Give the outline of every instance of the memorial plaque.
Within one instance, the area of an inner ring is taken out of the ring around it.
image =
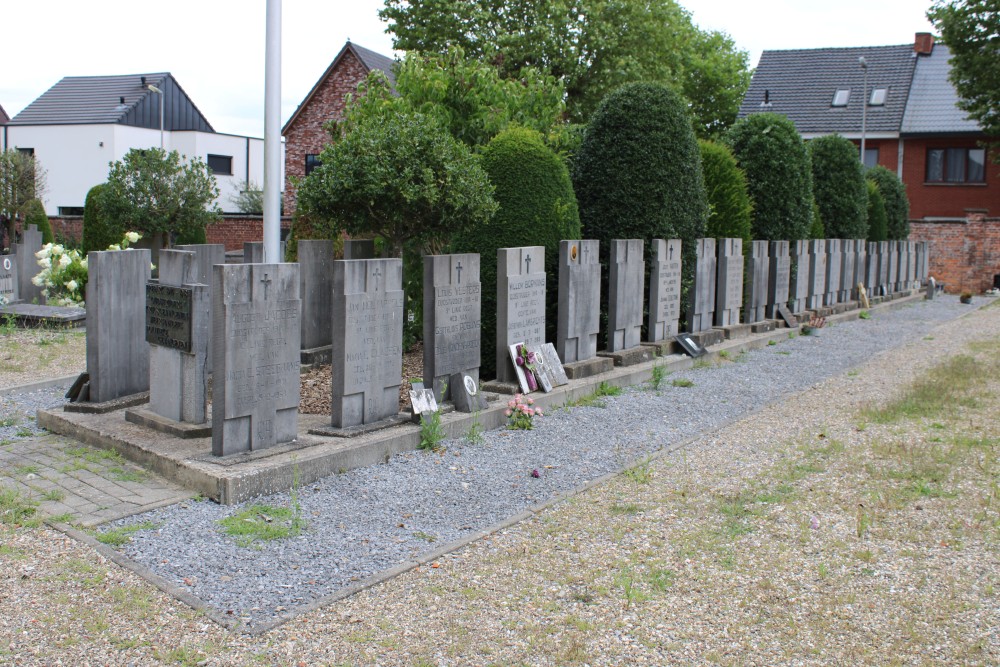
[[[595,240],[562,240],[560,244],[557,322],[557,333],[556,344],[561,355],[568,363],[595,358],[597,351],[597,338],[600,327],[600,297],[602,268],[599,259],[599,242]]]
[[[299,268],[297,264],[242,264],[215,266],[213,276],[215,369],[213,385],[213,455],[220,456],[257,450],[296,440],[300,391],[300,329]]]
[[[763,321],[766,317],[766,308],[768,297],[770,263],[768,253],[768,241],[752,241],[750,257],[746,272],[745,291],[746,314],[745,321],[749,323]]]
[[[16,256],[8,255],[0,255],[0,303],[4,302],[10,303],[18,300],[19,288],[17,277],[16,260]]]
[[[616,352],[637,347],[641,340],[645,267],[643,241],[636,239],[628,240],[612,240],[610,252],[608,327],[608,352]]]
[[[453,374],[449,383],[451,395],[456,411],[468,413],[486,409],[488,405],[478,386],[478,382],[472,376],[462,373]]]
[[[794,328],[798,327],[798,321],[791,311],[789,311],[785,304],[779,304],[776,309],[777,313],[789,328]]]
[[[769,251],[768,292],[766,312],[766,318],[777,319],[777,306],[787,304],[789,298],[791,259],[789,253],[789,241],[770,241]]]
[[[707,350],[687,334],[680,334],[675,336],[675,340],[679,343],[684,351],[691,357],[696,358],[706,354]]]
[[[555,385],[552,375],[548,368],[544,354],[540,345],[534,345],[528,347],[534,358],[534,372],[538,385],[544,393],[548,393],[552,391]]]
[[[190,352],[192,348],[192,338],[191,323],[193,291],[188,288],[148,283],[146,287],[146,322],[145,338],[148,343],[186,352]]]
[[[568,384],[569,381],[564,369],[561,361],[553,344],[547,343],[541,347],[541,351],[544,358],[546,369],[550,377],[550,380],[554,386],[562,386]]]
[[[806,305],[807,309],[817,309],[823,306],[826,289],[827,261],[826,240],[820,239],[809,240],[810,271],[809,276],[809,294]]]
[[[682,252],[682,243],[680,239],[653,239],[653,259],[650,272],[647,330],[647,342],[659,342],[678,334],[680,311]]]
[[[433,388],[439,401],[450,399],[450,377],[456,373],[466,373],[478,381],[481,358],[481,292],[479,254],[465,254],[424,256],[423,305],[423,352],[424,378]]]
[[[332,426],[342,428],[373,423],[397,414],[402,361],[402,337],[404,310],[404,297],[402,289],[402,264],[400,259],[372,259],[368,260],[340,260],[334,262],[332,386]]]
[[[545,343],[546,285],[544,246],[532,246],[515,248],[500,248],[497,252],[497,332],[496,367],[497,379],[502,382],[514,382],[518,379],[509,356],[509,349],[512,344],[522,342],[531,345]]]
[[[742,238],[725,238],[720,240],[718,247],[718,268],[714,324],[721,327],[739,324],[743,300],[744,259],[742,252]]]
[[[689,303],[687,319],[687,330],[693,333],[711,329],[713,325],[716,296],[716,272],[717,264],[715,239],[709,238],[697,239],[696,246],[696,263],[693,284],[689,292]]]
[[[789,304],[792,311],[796,313],[802,312],[807,308],[810,284],[810,277],[812,273],[811,258],[809,251],[809,241],[805,240],[793,241],[790,247],[792,251],[791,259],[794,263],[794,273],[792,273],[789,288]]]
[[[413,415],[420,415],[432,413],[438,411],[438,404],[433,390],[425,387],[424,389],[412,390],[408,393],[411,401],[411,407]]]

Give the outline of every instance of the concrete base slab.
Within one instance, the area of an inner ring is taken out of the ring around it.
[[[210,414],[208,420],[202,424],[194,424],[174,421],[145,408],[131,408],[125,410],[125,420],[160,432],[184,439],[191,438],[211,437],[212,429]]]
[[[481,387],[483,391],[494,392],[492,393],[507,395],[513,395],[521,392],[520,386],[516,383],[512,383],[495,380],[483,381]]]
[[[598,351],[598,357],[611,359],[616,367],[632,366],[650,361],[655,357],[654,351],[648,346],[639,345],[639,346],[616,352]]]
[[[74,403],[68,403],[64,405],[64,410],[67,412],[91,414],[104,414],[115,411],[144,404],[149,402],[149,391],[139,393],[100,403],[85,401]]]
[[[413,422],[411,412],[397,414],[375,422],[348,427],[337,427],[330,425],[308,429],[310,434],[320,436],[343,438],[354,438],[404,424]]]
[[[751,333],[758,334],[773,331],[776,329],[776,322],[772,320],[764,320],[750,324]]]
[[[568,363],[563,365],[564,371],[569,379],[581,379],[608,372],[614,367],[614,361],[606,357],[599,356],[586,360]]]
[[[703,347],[708,347],[712,345],[717,345],[722,343],[725,339],[724,333],[719,329],[712,329],[693,333],[688,333],[687,336]]]
[[[84,327],[86,323],[86,310],[81,308],[41,305],[18,302],[0,307],[0,316],[13,315],[16,323],[23,326],[36,326],[43,325],[70,328]]]
[[[674,340],[667,340],[652,342],[644,342],[640,345],[651,347],[654,351],[655,356],[667,356],[673,354],[677,354],[682,352],[680,345]]]
[[[318,348],[302,349],[300,353],[300,363],[304,365],[310,366],[328,364],[332,363],[332,346],[323,346]]]
[[[751,332],[751,325],[747,324],[735,324],[718,328],[716,328],[722,332],[725,340],[730,340],[747,337]]]

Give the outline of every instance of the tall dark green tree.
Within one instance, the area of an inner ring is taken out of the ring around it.
[[[705,235],[714,238],[742,238],[744,250],[749,251],[752,238],[751,227],[752,206],[747,190],[746,176],[738,167],[730,149],[725,145],[702,140],[699,144],[701,152],[702,168],[709,207],[709,215]]]
[[[927,16],[941,33],[944,41],[951,51],[951,68],[950,77],[960,97],[959,106],[978,122],[985,132],[993,137],[1000,139],[1000,4],[995,0],[939,0],[927,11]],[[1000,160],[1000,152],[994,151],[994,160]]]
[[[442,53],[455,46],[462,48],[469,57],[494,64],[504,78],[517,79],[525,67],[532,67],[565,82],[570,120],[585,123],[604,96],[623,84],[640,81],[667,82],[681,90],[692,103],[700,134],[708,136],[733,122],[750,80],[746,52],[736,48],[731,38],[722,33],[701,31],[692,23],[691,15],[674,0],[641,3],[630,0],[438,0],[425,2],[387,0],[379,16],[389,23],[396,50]]]
[[[813,198],[812,174],[809,154],[793,123],[786,116],[770,113],[751,114],[738,122],[726,133],[725,141],[732,149],[738,165],[746,175],[750,197],[753,204],[752,226],[753,238],[760,240],[797,240],[807,238],[812,222]]]
[[[909,203],[906,191],[905,185],[895,173],[881,166],[876,166],[866,172],[866,178],[876,184],[884,203],[887,223],[886,238],[890,240],[904,240],[908,238],[910,230],[909,225]]]
[[[868,224],[867,241],[875,242],[887,240],[887,219],[885,202],[880,192],[878,187],[874,181],[866,179],[865,183],[868,191]]]
[[[808,143],[812,167],[813,192],[828,238],[851,239],[865,238],[867,234],[867,193],[863,166],[859,159],[858,149],[850,140],[835,134],[815,138]]]
[[[48,216],[45,211],[43,203],[38,199],[31,199],[22,207],[22,211],[24,226],[35,225],[42,236],[42,240],[43,244],[55,242],[53,232]]]

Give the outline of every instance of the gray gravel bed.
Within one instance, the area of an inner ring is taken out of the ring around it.
[[[20,439],[30,438],[46,434],[47,431],[38,427],[35,422],[37,410],[53,408],[62,405],[65,401],[64,395],[68,389],[68,385],[50,387],[0,396],[0,443],[9,444]]]
[[[926,335],[936,325],[970,311],[954,297],[944,297],[874,314],[871,319],[833,324],[810,336],[798,336],[712,366],[667,375],[658,392],[645,385],[625,389],[620,396],[604,398],[605,407],[581,407],[555,410],[536,420],[535,430],[486,432],[478,445],[450,439],[441,453],[411,452],[396,455],[386,464],[351,471],[299,489],[297,495],[308,528],[300,537],[245,548],[223,534],[217,522],[246,508],[190,501],[115,522],[112,527],[150,521],[157,527],[134,533],[122,552],[226,614],[242,619],[250,629],[367,577],[505,519],[533,505],[726,422],[860,364],[874,354]],[[256,500],[269,505],[290,506],[292,498],[287,492]],[[691,388],[671,385],[677,377],[693,380]]]

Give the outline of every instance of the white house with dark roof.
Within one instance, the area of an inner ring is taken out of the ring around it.
[[[220,192],[216,204],[224,211],[233,211],[231,200],[246,180],[261,185],[263,181],[263,139],[217,132],[169,72],[128,75],[65,77],[0,128],[0,149],[15,148],[33,153],[47,173],[47,191],[43,199],[48,215],[77,215],[82,213],[86,195],[90,188],[106,180],[110,163],[122,159],[129,150],[162,146],[168,151],[175,150],[190,158],[198,157],[213,170]]]

